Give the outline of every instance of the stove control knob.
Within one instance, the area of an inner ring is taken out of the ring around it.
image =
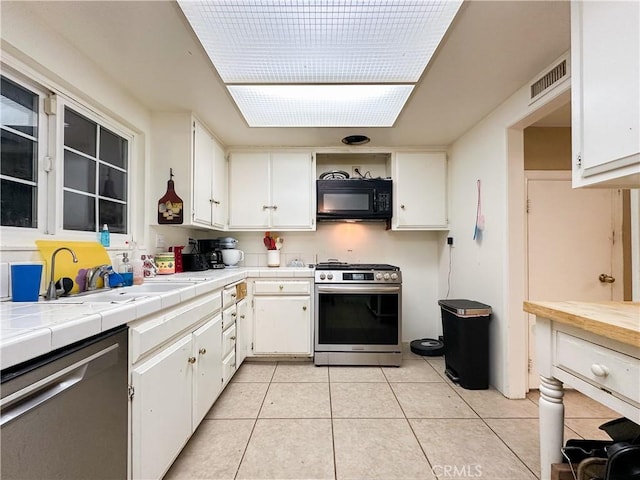
[[[391,280],[397,280],[398,278],[398,277],[397,273],[392,273],[391,276]]]
[[[327,279],[330,280],[334,279],[333,278],[333,274],[331,273],[330,273],[327,275]]]
[[[384,276],[384,280],[389,280],[390,276],[388,273],[385,273]]]
[[[382,273],[376,273],[376,278],[377,280],[381,280],[383,277]]]
[[[323,280],[326,278],[325,274],[323,273],[322,272],[319,276],[320,279]]]

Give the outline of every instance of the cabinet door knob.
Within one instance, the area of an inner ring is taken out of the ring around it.
[[[232,312],[231,314],[234,318],[235,317],[237,316],[236,312]]]
[[[192,356],[188,358],[188,362],[191,364],[194,364],[196,362],[196,358]]]
[[[241,315],[240,317],[241,319],[245,319],[245,315]]]
[[[277,205],[273,205],[271,208],[274,210],[277,210],[278,206],[277,208]]]
[[[284,286],[283,285],[279,285],[279,289],[282,290],[283,290]]]
[[[600,377],[604,377],[608,376],[609,372],[609,370],[605,365],[597,364],[592,364],[591,367],[591,372],[596,376]]]
[[[236,336],[230,336],[231,341],[232,340],[236,340]]]
[[[231,293],[231,297],[235,298],[237,296],[236,293]]]
[[[199,354],[203,355],[206,354],[206,349],[204,348],[200,348],[199,350]]]
[[[306,305],[302,307],[303,311],[306,311],[307,310],[307,306]]]
[[[399,206],[401,207],[400,208],[404,210],[405,209],[405,205],[403,204]]]

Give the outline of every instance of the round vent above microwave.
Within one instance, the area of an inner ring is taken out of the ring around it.
[[[362,145],[370,142],[370,138],[364,135],[351,135],[343,138],[342,141],[344,144],[351,145]]]

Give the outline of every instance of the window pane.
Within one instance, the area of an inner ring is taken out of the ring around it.
[[[64,145],[94,157],[96,156],[96,143],[97,127],[96,123],[91,121],[68,108],[65,108],[64,131]]]
[[[65,151],[64,164],[64,186],[89,193],[95,193],[95,178],[96,172],[95,161],[69,151]]]
[[[107,224],[111,233],[126,233],[126,205],[104,200],[99,200],[99,225]]]
[[[125,173],[101,164],[99,168],[99,175],[100,195],[124,201],[126,201],[127,183],[127,176]]]
[[[1,180],[0,185],[0,211],[1,225],[6,226],[37,228],[36,206],[37,192],[36,187],[5,180]]]
[[[127,140],[117,135],[106,129],[101,127],[100,146],[100,159],[111,164],[119,167],[125,169],[127,168],[128,152],[128,144]]]
[[[38,96],[4,77],[1,78],[1,101],[0,116],[2,125],[15,129],[32,136],[37,136]]]
[[[3,130],[1,138],[0,172],[4,175],[29,181],[37,182],[37,143],[31,140]]]
[[[96,227],[95,208],[95,198],[77,194],[72,192],[65,191],[64,194],[63,206],[64,214],[63,228],[69,230],[89,231],[93,232],[97,231]]]

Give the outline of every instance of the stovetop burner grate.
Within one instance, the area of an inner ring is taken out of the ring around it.
[[[364,271],[368,270],[389,271],[400,271],[399,267],[387,264],[352,264],[344,262],[321,262],[315,265],[316,270],[359,270]]]

